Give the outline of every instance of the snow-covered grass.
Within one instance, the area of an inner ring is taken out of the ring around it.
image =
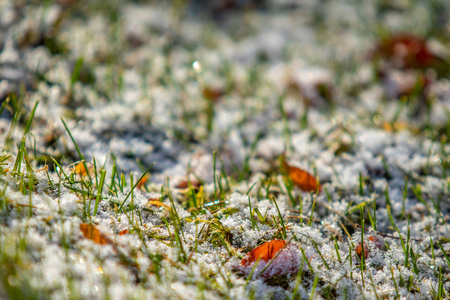
[[[424,2],[343,1],[321,2],[279,0],[265,1],[180,1],[150,2],[57,0],[42,3],[0,0],[0,96],[2,100],[0,129],[0,299],[321,299],[448,299],[450,286],[450,182],[449,178],[450,98],[449,7],[444,0]],[[305,170],[317,178],[322,188],[314,192],[303,192],[286,170],[285,164]],[[252,249],[276,239],[287,241],[274,258],[247,263]],[[407,54],[425,42],[432,55]],[[398,42],[406,36],[411,49]]]

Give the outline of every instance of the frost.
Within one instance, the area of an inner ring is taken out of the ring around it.
[[[449,26],[448,11],[445,0],[416,4],[401,0],[389,5],[354,0],[320,4],[309,1],[274,0],[264,1],[185,1],[181,4],[115,1],[100,4],[93,0],[71,15],[73,1],[61,0],[43,5],[38,1],[21,1],[20,5],[0,0],[0,98],[4,106],[0,120],[1,155],[12,155],[0,168],[0,281],[6,291],[24,291],[8,297],[112,299],[227,299],[341,298],[346,299],[397,298],[396,282],[400,299],[436,299],[440,270],[444,292],[449,294],[448,267],[438,243],[449,252],[448,154],[448,118],[450,87],[446,74],[447,45],[435,37]],[[427,37],[426,44],[440,64],[406,69],[396,66],[390,53],[376,53],[384,40],[398,32]],[[250,279],[251,266],[240,265],[243,257],[252,249],[270,240],[289,239],[291,244],[260,274],[268,262],[261,261]],[[282,171],[280,160],[282,154],[291,165],[303,168],[319,179],[322,189],[318,194],[300,191]],[[107,171],[102,194],[98,195],[98,177],[91,180],[72,174],[69,165],[82,159],[60,119],[64,119],[86,162]],[[112,240],[109,245],[99,245],[82,235],[79,224],[91,223]],[[354,248],[361,242],[361,208],[365,219],[366,268],[361,274],[361,262]],[[146,185],[129,192],[141,173],[153,162]],[[28,133],[23,132],[36,100],[40,102]],[[24,136],[26,155],[18,169],[18,149]],[[177,188],[186,179],[199,182],[195,189]],[[217,90],[217,98],[204,95],[204,89]],[[372,32],[380,26],[389,29],[380,36]],[[406,259],[400,236],[411,250]],[[319,281],[314,295],[310,294],[316,275]],[[303,264],[301,279],[296,274]],[[97,195],[100,201],[94,217]],[[390,214],[399,232],[392,227]],[[298,247],[304,250],[308,265]]]
[[[381,153],[383,149],[389,145],[390,143],[389,135],[386,132],[373,130],[369,130],[364,132],[359,135],[358,140],[362,149],[365,150],[369,151],[375,155]]]

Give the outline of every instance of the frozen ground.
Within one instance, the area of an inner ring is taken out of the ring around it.
[[[0,129],[0,298],[10,299],[384,299],[437,299],[450,297],[449,159],[450,145],[450,6],[446,0],[420,1],[291,1],[287,0],[147,1],[24,1],[0,0],[0,99],[2,103]],[[289,242],[273,260],[247,264],[240,261],[254,248],[274,239]],[[289,165],[304,169],[317,178],[322,188],[318,193],[302,191],[285,172],[283,157]],[[144,180],[138,180],[153,163]]]

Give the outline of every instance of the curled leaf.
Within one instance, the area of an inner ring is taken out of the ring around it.
[[[101,233],[100,231],[95,225],[87,223],[81,223],[79,227],[84,237],[93,241],[97,244],[104,245],[108,244],[112,245],[114,244],[112,240],[108,238],[105,234]]]

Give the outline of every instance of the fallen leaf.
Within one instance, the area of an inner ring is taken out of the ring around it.
[[[253,271],[253,276],[267,278],[297,273],[302,259],[300,251],[296,244],[289,244],[283,240],[274,240],[265,243],[251,250],[241,262],[241,265],[236,269],[249,276]],[[258,260],[258,266],[254,265]],[[270,265],[267,264],[271,261]]]
[[[303,191],[308,192],[317,192],[315,191],[321,192],[321,188],[320,185],[315,177],[307,172],[299,168],[291,166],[286,163],[284,163],[286,169],[288,173],[289,178]]]
[[[425,39],[409,34],[397,34],[379,43],[374,53],[373,57],[381,57],[390,61],[395,67],[404,69],[419,68],[426,68],[431,67],[436,64],[439,60],[431,51],[428,46]]]
[[[217,88],[205,87],[203,90],[203,96],[207,99],[214,102],[217,102],[223,94],[223,91]]]
[[[265,243],[255,248],[248,253],[247,252],[246,258],[245,258],[241,261],[241,265],[244,266],[248,265],[260,259],[267,262],[275,256],[277,252],[285,246],[286,242],[287,241],[281,240],[274,240]]]
[[[171,208],[170,206],[166,204],[161,202],[162,201],[151,199],[149,199],[148,204],[151,205],[159,207],[163,207],[167,209],[168,210],[172,209]]]
[[[112,240],[108,238],[105,234],[101,233],[99,229],[94,225],[86,223],[81,223],[79,227],[85,238],[89,239],[93,241],[97,244],[104,245],[108,244],[112,245],[114,244]]]
[[[128,233],[128,230],[126,229],[123,230],[118,233],[120,235],[124,235]]]
[[[143,189],[142,188],[145,184],[149,178],[149,177],[150,176],[146,175],[137,183],[136,187],[139,189]]]
[[[373,250],[373,248],[382,249],[385,247],[385,243],[383,239],[377,236],[372,235],[368,237],[368,240],[364,242],[364,258],[368,258],[370,252],[369,245]],[[355,251],[359,258],[361,259],[362,255],[362,248],[361,243],[360,243],[356,246]]]
[[[360,242],[356,247],[355,250],[356,253],[361,260],[362,257],[362,247]],[[366,242],[365,244],[364,242],[364,255],[365,259],[367,259],[369,254],[369,249]]]
[[[88,175],[88,171],[90,171],[89,169],[87,172],[83,162],[80,162],[76,164],[74,169],[75,173],[76,173],[82,177],[84,177]]]
[[[189,187],[189,181],[187,180],[181,180],[175,187],[179,189],[185,189]],[[201,184],[200,182],[195,180],[191,180],[191,182],[190,182],[192,187],[197,189],[198,188],[202,185]]]

